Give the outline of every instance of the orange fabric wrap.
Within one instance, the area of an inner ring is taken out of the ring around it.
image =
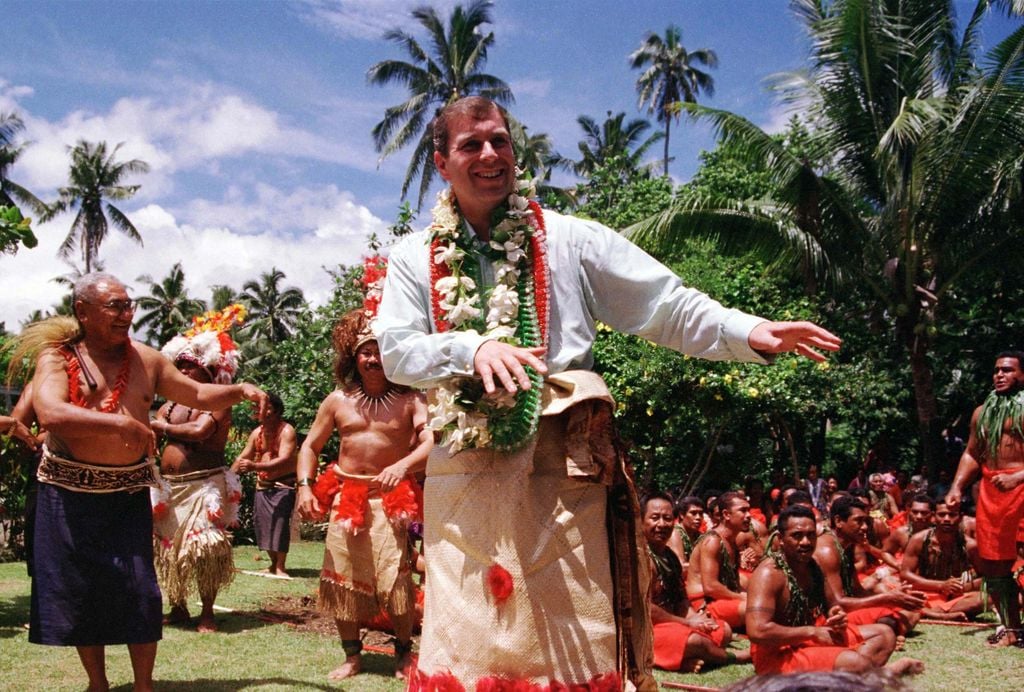
[[[685,649],[690,636],[694,634],[707,638],[719,646],[723,646],[725,630],[722,626],[710,633],[704,633],[681,623],[673,622],[655,623],[653,627],[654,651],[654,666],[661,669],[674,671],[680,668],[685,656]]]
[[[801,672],[827,672],[833,670],[838,656],[848,650],[855,650],[864,640],[854,626],[848,626],[846,632],[846,645],[822,645],[810,640],[780,647],[751,644],[751,653],[756,675],[777,674],[785,674]],[[819,626],[825,621],[820,618]]]
[[[1009,561],[1016,559],[1016,543],[1018,528],[1024,518],[1024,483],[1009,491],[1002,491],[995,487],[991,480],[993,476],[1007,472],[1007,470],[996,470],[982,465],[982,476],[976,514],[976,536],[979,556],[986,560]],[[1010,473],[1021,469],[1009,469]]]
[[[725,599],[712,601],[706,608],[706,613],[716,619],[728,623],[734,630],[745,625],[740,615],[740,609],[741,601],[732,599]]]

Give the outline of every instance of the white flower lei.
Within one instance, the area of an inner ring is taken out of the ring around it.
[[[462,270],[467,253],[457,244],[463,229],[462,220],[450,190],[442,190],[432,211],[433,220],[429,229],[431,240],[436,242],[432,262],[446,265],[450,275],[441,277],[435,282],[437,320],[447,322],[452,329],[477,332],[470,323],[483,317],[483,336],[520,346],[516,335],[520,316],[519,282],[522,272],[529,269],[529,243],[531,235],[542,231],[530,223],[533,212],[528,202],[535,194],[534,181],[517,179],[516,191],[510,194],[504,216],[492,229],[489,247],[502,254],[492,262],[496,284],[487,297],[486,311],[482,310],[479,289],[474,280]],[[428,429],[442,432],[442,442],[453,454],[463,449],[487,447],[493,445],[488,411],[513,408],[517,402],[516,395],[506,393],[488,397],[487,402],[467,401],[463,393],[467,378],[453,378],[436,387],[434,402],[428,406]]]

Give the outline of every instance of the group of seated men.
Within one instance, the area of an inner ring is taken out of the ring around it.
[[[654,663],[660,669],[688,671],[735,662],[752,662],[757,674],[836,670],[855,672],[885,666],[906,635],[921,619],[966,620],[980,614],[987,606],[971,564],[974,553],[973,519],[922,493],[909,502],[906,525],[893,528],[869,515],[869,503],[861,496],[841,491],[834,494],[826,513],[814,508],[808,492],[790,488],[782,499],[782,508],[769,525],[751,517],[751,505],[745,493],[729,491],[706,503],[694,495],[675,501],[665,493],[650,493],[641,502],[643,525],[652,565],[651,614],[654,630]],[[887,666],[899,675],[922,670],[922,662],[905,657]],[[744,632],[752,644],[749,649],[729,648],[732,637]]]

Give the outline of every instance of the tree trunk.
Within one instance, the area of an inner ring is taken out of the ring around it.
[[[665,130],[664,155],[664,176],[668,178],[669,154],[669,140],[671,117],[670,115],[666,113]]]
[[[941,437],[941,425],[937,413],[937,404],[934,389],[934,377],[928,357],[929,346],[927,338],[920,336],[912,339],[908,346],[910,357],[917,418],[921,443],[922,456],[929,478],[934,479],[938,468],[943,459],[943,447]]]
[[[682,496],[691,495],[702,480],[710,465],[719,441],[724,426],[718,426],[713,432],[707,443],[707,453],[699,467],[692,468],[683,486]]]

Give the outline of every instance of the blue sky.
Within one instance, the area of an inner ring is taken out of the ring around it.
[[[124,144],[120,156],[148,161],[152,171],[132,181],[142,185],[138,196],[120,205],[140,230],[145,244],[141,249],[113,231],[100,251],[107,268],[143,293],[140,273],[162,278],[174,262],[182,261],[191,294],[208,299],[210,284],[240,285],[275,265],[315,303],[325,298],[331,282],[322,268],[360,261],[370,232],[382,235],[395,217],[407,158],[404,150],[379,164],[369,132],[387,107],[405,99],[403,89],[367,86],[366,69],[378,60],[407,56],[381,37],[388,28],[401,27],[426,40],[408,13],[421,3],[396,0],[108,1],[5,0],[0,75],[0,111],[17,111],[26,122],[25,139],[33,141],[10,176],[48,201],[67,179],[67,147],[80,139]],[[497,0],[493,9],[495,44],[484,69],[510,83],[517,99],[511,111],[534,132],[548,132],[557,150],[573,158],[581,133],[575,118],[584,113],[602,122],[607,110],[642,118],[627,57],[651,31],[663,34],[668,24],[680,25],[686,49],[713,48],[719,56],[714,95],[702,102],[741,113],[767,129],[778,130],[787,117],[763,87],[766,76],[801,67],[808,45],[787,0]],[[0,319],[12,329],[33,310],[58,302],[64,290],[50,279],[71,270],[55,254],[72,221],[70,214],[37,227],[40,247],[0,258]],[[696,171],[699,151],[715,146],[707,129],[685,122],[673,128],[671,175],[683,182]],[[1006,21],[992,21],[986,39],[987,44],[1006,33]],[[454,2],[441,0],[432,4],[445,16]],[[415,225],[426,225],[430,199]],[[960,2],[964,14],[974,4]]]

